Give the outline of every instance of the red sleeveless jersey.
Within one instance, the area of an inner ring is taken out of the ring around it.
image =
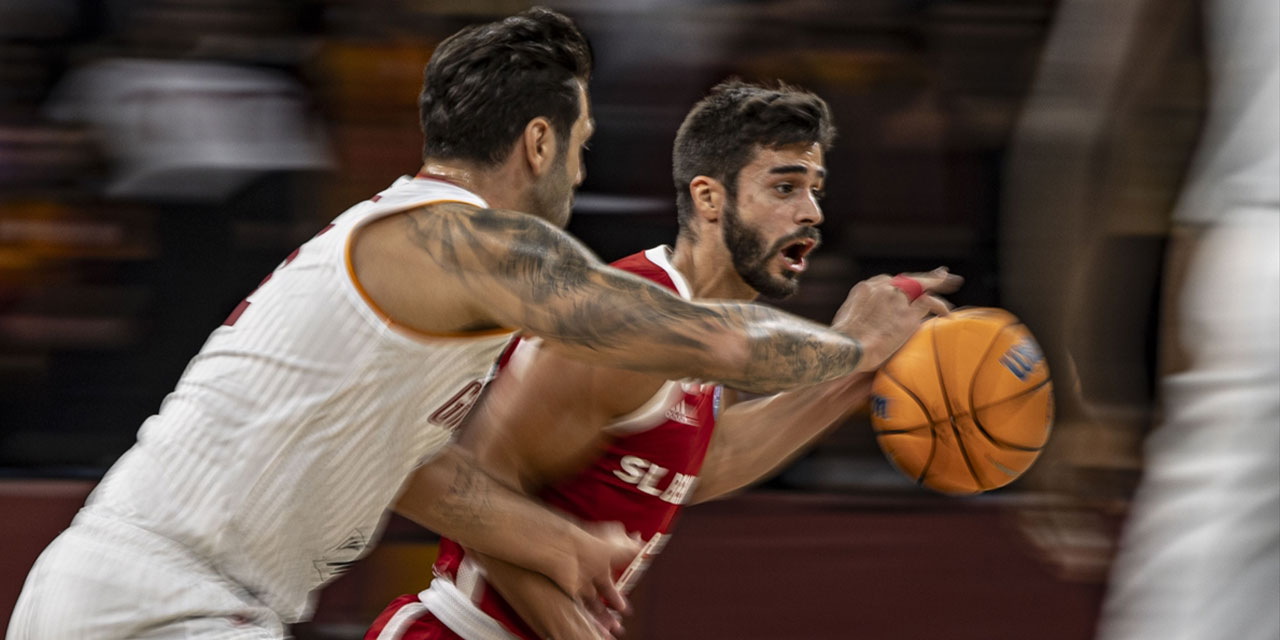
[[[546,503],[586,521],[617,521],[649,542],[639,558],[618,577],[619,588],[629,590],[653,556],[661,550],[679,509],[691,496],[711,438],[720,395],[719,386],[688,381],[670,381],[637,411],[616,421],[605,429],[614,437],[604,454],[578,475],[542,491],[539,497]],[[518,636],[530,640],[538,638],[493,588],[484,583],[477,566],[465,558],[465,551],[451,540],[443,539],[435,569],[437,579],[452,580],[479,609]],[[651,280],[688,298],[690,294],[682,276],[670,266],[666,247],[662,246],[618,260],[613,266]]]

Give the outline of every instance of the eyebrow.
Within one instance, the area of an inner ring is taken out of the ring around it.
[[[769,169],[768,174],[774,174],[807,173],[807,166],[799,164],[785,165],[773,167]],[[816,171],[818,178],[825,178],[826,174],[826,170],[819,167]]]

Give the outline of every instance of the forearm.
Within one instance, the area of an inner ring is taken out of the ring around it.
[[[590,311],[591,321],[568,326],[559,331],[541,333],[559,350],[574,358],[655,374],[669,379],[692,378],[712,380],[753,393],[772,393],[836,379],[856,371],[863,362],[860,341],[812,322],[768,307],[743,303],[689,303],[664,294],[655,298],[630,296]]]
[[[775,393],[800,386],[838,381],[857,371],[864,362],[862,345],[859,340],[794,316],[777,312],[777,316],[762,312],[748,329],[749,358],[735,380],[732,376],[721,379],[727,386],[753,393]],[[774,310],[762,308],[766,313]]]
[[[596,627],[590,616],[576,601],[544,576],[489,556],[468,550],[469,555],[476,559],[485,571],[486,581],[497,590],[523,621],[533,629],[539,637],[560,640],[593,639],[605,637]]]
[[[703,467],[692,501],[696,503],[714,499],[742,488],[766,476],[790,460],[820,436],[865,403],[870,393],[871,374],[856,374],[841,379],[795,391],[741,403],[730,408],[717,420],[716,434]]]
[[[396,512],[431,530],[476,550],[547,575],[557,575],[577,563],[575,540],[585,534],[570,522],[503,485],[477,466],[472,456],[451,444],[429,463],[418,469],[408,482],[394,508]]]

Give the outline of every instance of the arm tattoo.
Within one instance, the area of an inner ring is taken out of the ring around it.
[[[524,302],[519,325],[546,338],[620,356],[657,348],[680,355],[683,362],[706,362],[715,337],[734,334],[745,336],[750,362],[742,371],[719,371],[716,380],[744,389],[765,391],[832,379],[853,371],[862,357],[858,341],[765,306],[739,303],[690,303],[641,278],[603,267],[582,245],[554,227],[526,214],[476,209],[466,205],[441,204],[405,216],[409,237],[439,266],[478,291],[497,285]]]

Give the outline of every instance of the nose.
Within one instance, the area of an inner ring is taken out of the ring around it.
[[[797,224],[809,226],[817,226],[823,222],[824,218],[820,205],[814,196],[811,193],[803,202],[797,211],[795,220]]]
[[[585,165],[584,163],[580,163],[574,183],[574,188],[580,187],[585,180],[586,172]]]

